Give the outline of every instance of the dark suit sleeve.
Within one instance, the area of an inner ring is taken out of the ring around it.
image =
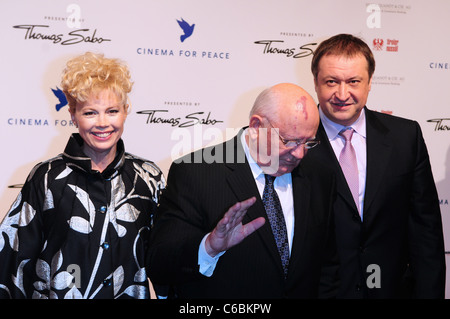
[[[415,122],[417,135],[417,154],[413,180],[413,189],[411,198],[412,210],[409,221],[409,240],[411,256],[411,267],[414,278],[414,288],[415,297],[420,298],[444,298],[445,292],[445,257],[443,236],[441,216],[438,197],[432,173],[428,154],[419,124]]]
[[[318,295],[320,299],[327,299],[336,298],[338,292],[338,288],[340,283],[338,274],[339,270],[339,260],[337,250],[335,230],[333,205],[337,195],[336,190],[335,177],[332,173],[332,185],[330,194],[331,194],[329,202],[329,215],[326,240],[326,244],[323,253],[322,269],[321,274],[319,288],[319,293]]]
[[[198,250],[200,242],[207,232],[203,226],[203,219],[200,213],[200,205],[196,199],[195,172],[192,168],[195,164],[189,165],[181,163],[172,165],[169,171],[167,187],[163,192],[151,235],[149,252],[147,262],[147,269],[152,283],[164,285],[175,284],[195,279],[201,276],[198,270]]]
[[[317,267],[318,280],[317,284],[318,292],[318,298],[323,299],[327,299],[336,298],[339,285],[339,262],[336,242],[334,212],[334,203],[337,197],[336,180],[336,175],[327,162],[324,162],[316,157],[311,152],[306,155],[300,163],[300,167],[308,180],[306,184],[310,186],[310,200],[309,204],[310,219],[308,224],[311,232],[315,234],[314,241],[311,241],[312,249],[311,253],[317,257],[316,263],[312,268]],[[297,193],[297,203],[305,202],[306,198],[298,196],[306,192],[303,190]],[[300,226],[295,229],[300,233],[304,231]],[[304,223],[298,217],[295,222]],[[310,269],[312,274],[316,270]],[[297,217],[302,216],[299,213]],[[312,263],[311,259],[308,263]]]

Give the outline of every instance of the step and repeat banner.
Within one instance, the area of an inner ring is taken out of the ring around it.
[[[67,103],[60,89],[60,76],[67,60],[86,51],[104,53],[106,57],[120,58],[129,64],[135,84],[130,95],[131,111],[126,122],[123,137],[127,151],[156,162],[166,174],[172,161],[185,153],[233,137],[240,128],[248,124],[248,114],[257,95],[265,88],[281,82],[293,82],[303,87],[316,99],[310,67],[312,54],[320,42],[337,33],[351,33],[364,39],[373,50],[377,64],[368,103],[370,109],[416,120],[421,126],[428,148],[439,195],[445,234],[446,250],[450,251],[450,109],[448,94],[450,87],[450,40],[447,33],[450,29],[450,0],[379,0],[374,2],[358,0],[249,0],[243,1],[189,0],[132,0],[79,0],[0,0],[0,89],[2,100],[0,111],[0,144],[2,149],[0,183],[0,220],[7,213],[29,172],[35,164],[61,153],[69,137],[76,129],[70,119]],[[450,297],[449,283],[446,296]]]

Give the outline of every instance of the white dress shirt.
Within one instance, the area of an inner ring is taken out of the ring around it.
[[[294,236],[294,210],[293,201],[292,182],[291,173],[277,177],[275,180],[274,187],[280,200],[286,224],[289,247],[289,252],[291,252],[293,236]],[[250,154],[248,146],[245,137],[247,133],[247,129],[242,133],[240,141],[244,150],[245,154],[260,194],[261,198],[262,198],[265,185],[265,179],[263,171]],[[225,252],[222,252],[214,257],[208,255],[205,248],[205,241],[209,233],[208,233],[203,239],[200,245],[198,255],[198,263],[200,267],[199,272],[208,277],[212,275],[219,259]]]
[[[366,182],[367,152],[366,154],[366,131],[365,110],[363,109],[357,120],[349,126],[343,126],[333,122],[327,118],[320,107],[319,109],[320,118],[329,140],[337,159],[339,159],[340,154],[344,146],[345,142],[344,138],[338,133],[345,128],[350,127],[354,129],[354,133],[352,137],[352,144],[355,150],[356,154],[359,179],[359,193],[360,215],[362,220],[363,216],[364,198]]]

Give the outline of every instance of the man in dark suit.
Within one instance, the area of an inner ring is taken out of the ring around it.
[[[242,129],[236,137],[224,143],[192,153],[173,163],[169,171],[167,188],[162,197],[156,222],[152,231],[148,265],[150,280],[157,285],[172,285],[175,295],[181,298],[305,298],[332,297],[336,291],[337,265],[331,210],[335,194],[334,174],[318,162],[311,162],[303,166],[301,161],[309,149],[317,145],[315,136],[319,121],[317,106],[311,96],[301,88],[292,84],[282,83],[265,90],[258,97],[250,113],[249,127]],[[270,176],[276,177],[274,184],[281,205],[266,206]],[[273,208],[281,206],[283,223],[275,225],[271,219]]]
[[[360,39],[351,35],[341,34],[322,42],[316,50],[313,58],[312,65],[321,121],[317,135],[322,143],[309,153],[305,161],[328,161],[336,174],[338,195],[334,208],[341,281],[338,298],[443,298],[445,287],[445,262],[442,225],[438,198],[426,146],[417,122],[372,111],[365,107],[375,67],[375,62],[370,48]],[[347,147],[343,132],[348,129],[353,133]],[[357,160],[352,178],[351,159]],[[350,150],[353,146],[354,155],[348,155]]]

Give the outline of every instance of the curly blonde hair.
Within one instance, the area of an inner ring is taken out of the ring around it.
[[[117,59],[113,59],[105,58],[103,54],[96,54],[89,51],[84,54],[76,57],[68,61],[62,75],[61,86],[64,93],[68,101],[69,107],[69,112],[74,113],[77,103],[82,103],[88,100],[89,96],[105,89],[111,90],[122,101],[125,108],[127,108],[128,93],[130,93],[133,85],[128,67],[125,63]]]

